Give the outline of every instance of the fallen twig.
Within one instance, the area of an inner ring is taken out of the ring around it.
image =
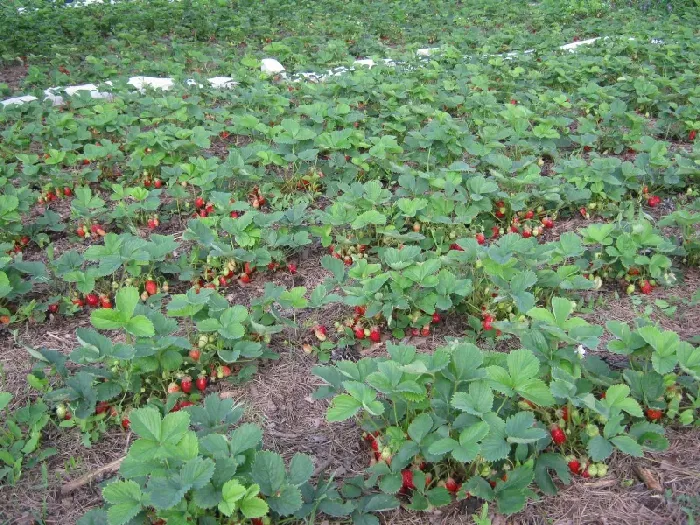
[[[94,471],[88,473],[80,477],[73,481],[67,483],[62,486],[60,492],[62,496],[64,496],[72,493],[84,486],[96,481],[98,482],[108,475],[118,470],[124,458],[124,456]]]

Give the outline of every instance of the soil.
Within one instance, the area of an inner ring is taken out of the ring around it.
[[[26,77],[28,68],[26,64],[7,64],[0,67],[0,84],[6,84],[11,91],[12,92],[16,91],[21,85],[24,78]]]

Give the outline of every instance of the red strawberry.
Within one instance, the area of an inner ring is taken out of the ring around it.
[[[461,487],[457,483],[452,477],[448,477],[445,483],[445,487],[448,491],[452,493],[456,493],[459,489]]]
[[[244,267],[244,273],[249,274],[249,275],[253,273],[253,269],[250,264],[249,262],[245,262]]]
[[[356,306],[354,309],[355,313],[359,316],[364,316],[366,309],[364,306]]]
[[[230,213],[230,217],[233,218],[237,218],[239,217],[239,213],[236,211],[231,211]]]
[[[411,490],[415,489],[415,486],[413,482],[413,472],[409,469],[405,469],[401,471],[402,479],[402,485],[404,489]]]
[[[569,406],[563,406],[561,409],[561,419],[567,421],[569,420],[568,407]]]
[[[524,238],[528,238],[532,237],[532,231],[529,229],[524,229],[522,233],[522,237]]]
[[[586,479],[590,477],[590,475],[588,470],[586,467],[586,470],[581,473],[581,476]]]
[[[464,249],[462,247],[455,243],[454,243],[450,245],[450,250],[459,251],[464,251]]]
[[[653,288],[651,284],[648,280],[643,280],[640,284],[640,289],[641,293],[647,295],[652,293]]]
[[[689,132],[688,139],[690,141],[694,141],[696,137],[697,133],[697,131],[696,130],[692,130]]]
[[[358,339],[364,339],[365,335],[364,333],[364,329],[360,327],[359,327],[354,330],[355,337]]]
[[[562,445],[566,440],[566,435],[562,429],[557,426],[553,426],[550,431],[551,436],[553,441],[556,445]]]
[[[244,274],[240,274],[239,279],[240,282],[244,284],[247,284],[251,282],[251,278],[249,274],[243,273]]]
[[[83,165],[88,165],[90,164],[90,160],[88,159],[83,159],[82,162]]]
[[[573,459],[568,462],[568,466],[570,470],[572,473],[577,475],[581,474],[581,464],[577,459]]]
[[[650,421],[658,421],[662,419],[663,417],[663,413],[661,410],[650,408],[646,408],[645,413],[647,417]]]
[[[181,390],[180,386],[176,383],[175,382],[171,382],[168,386],[167,388],[167,392],[170,393],[176,393],[181,391]]]
[[[327,329],[325,326],[321,325],[316,325],[313,330],[315,335],[317,339],[321,341],[325,341],[327,337]]]
[[[199,376],[196,380],[196,388],[201,392],[202,392],[206,389],[207,385],[207,378],[204,376]]]
[[[511,106],[512,105],[517,105],[518,102],[516,101],[518,100],[512,99],[510,101]]]
[[[430,330],[428,326],[424,326],[420,331],[420,335],[424,337],[425,337],[429,336],[430,332]]]
[[[130,427],[130,421],[127,417],[123,417],[121,422],[121,426],[126,430],[128,430]]]
[[[648,197],[647,202],[648,205],[653,208],[657,206],[661,201],[660,197],[656,195],[653,195]]]
[[[588,219],[589,216],[588,211],[585,207],[581,207],[579,211],[580,215],[585,219]]]
[[[441,316],[438,314],[440,313],[435,312],[432,317],[432,323],[435,324],[439,323],[441,320]]]
[[[157,292],[157,284],[154,280],[150,279],[146,281],[145,286],[145,291],[150,295],[155,295]]]
[[[97,307],[100,301],[98,295],[93,293],[91,293],[86,295],[86,301],[89,307]]]
[[[150,230],[154,230],[156,227],[155,222],[152,218],[147,220],[147,226]]]
[[[222,379],[220,378],[225,378],[230,376],[232,372],[230,367],[226,365],[220,365],[217,369],[217,378]]]
[[[551,218],[547,217],[543,217],[541,221],[542,225],[546,228],[549,229],[553,228],[554,224],[554,222]]]
[[[289,263],[287,267],[290,274],[296,274],[297,270],[297,265],[293,263]]]
[[[527,219],[532,219],[534,216],[534,212],[533,210],[529,210],[527,211],[526,211],[524,216],[526,220]]]
[[[83,227],[81,226],[77,228],[76,233],[79,237],[84,238],[86,234],[86,233]]]
[[[381,341],[381,333],[378,327],[375,327],[371,329],[369,338],[372,342],[377,343]]]
[[[189,351],[189,356],[194,362],[199,361],[199,360],[201,356],[201,351],[198,349],[194,348]]]
[[[371,448],[376,452],[379,451],[380,444],[378,440],[374,439],[369,443],[371,444]]]
[[[105,296],[104,296],[100,298],[100,304],[103,309],[111,309],[113,306],[111,301],[109,297]]]
[[[252,519],[251,520],[251,525],[264,525],[262,518],[254,518]]]
[[[21,236],[20,243],[21,245],[25,246],[29,244],[30,240],[28,236],[23,236],[22,238]]]
[[[412,336],[417,337],[420,335],[420,330],[416,328],[412,328],[411,331]]]
[[[95,410],[95,414],[101,414],[106,412],[109,408],[109,405],[106,401],[102,401],[98,403]]]
[[[49,312],[53,314],[57,313],[59,308],[59,305],[56,303],[52,304],[51,303],[48,307]]]
[[[80,308],[84,307],[86,302],[79,298],[76,298],[71,301],[72,303]]]
[[[182,392],[189,394],[191,392],[192,386],[192,380],[189,376],[185,376],[181,379],[181,383],[180,385]]]
[[[63,190],[63,195],[67,197],[71,196],[72,195],[72,191],[71,188],[67,187],[66,186]]]
[[[205,203],[204,199],[200,196],[201,197],[197,197],[194,202],[196,208],[199,209],[204,208],[205,204]]]
[[[519,233],[520,230],[519,229],[516,225],[511,225],[510,230],[513,233]]]
[[[500,231],[500,230],[498,226],[493,226],[491,230],[492,232],[492,236],[494,239],[499,237]]]
[[[479,245],[483,245],[485,242],[485,237],[483,233],[477,233],[475,237]]]
[[[94,234],[98,234],[100,228],[99,224],[92,224],[90,228],[91,232]]]
[[[162,186],[162,181],[159,179],[155,179],[153,183],[153,184],[156,189],[160,189]]]

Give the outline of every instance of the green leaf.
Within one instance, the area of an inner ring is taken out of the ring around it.
[[[0,411],[4,410],[9,403],[12,399],[12,394],[5,392],[0,392]]]
[[[613,448],[611,443],[601,435],[595,435],[588,443],[587,450],[592,461],[602,461],[608,458],[612,454]]]
[[[329,422],[337,422],[346,420],[356,415],[362,406],[362,403],[351,396],[346,394],[340,394],[333,399],[326,416]]]
[[[491,412],[493,406],[494,398],[491,388],[483,381],[478,381],[470,384],[468,392],[459,392],[455,393],[451,401],[452,406],[458,409],[479,417],[486,413]]]
[[[181,475],[183,482],[190,485],[195,489],[200,489],[206,485],[214,474],[215,464],[211,459],[207,458],[206,459],[198,456],[187,462],[185,464],[182,469]]]
[[[615,445],[616,449],[617,448],[624,453],[630,455],[634,457],[643,457],[643,450],[640,444],[630,437],[625,435],[614,436],[610,441]]]
[[[226,516],[229,517],[238,509],[238,502],[246,495],[246,489],[240,482],[234,479],[235,480],[230,480],[225,483],[222,488],[222,501],[219,502],[218,507],[219,511]]]
[[[309,480],[313,473],[314,469],[313,462],[310,456],[300,453],[298,453],[293,456],[289,466],[289,481],[294,485],[300,485]]]
[[[142,510],[142,493],[140,487],[136,482],[130,480],[128,481],[119,481],[108,484],[103,491],[103,498],[111,505],[108,511],[108,516],[110,525],[122,525],[127,523],[137,515]]]
[[[380,512],[395,509],[399,507],[399,503],[398,499],[392,496],[384,494],[377,494],[379,495],[372,496],[366,504],[364,508],[365,512]]]
[[[270,451],[259,451],[256,454],[252,469],[252,480],[259,485],[262,493],[267,496],[271,496],[280,490],[285,479],[285,468],[283,460],[280,455]]]
[[[535,442],[546,437],[546,433],[544,429],[533,426],[535,422],[534,415],[530,412],[522,411],[507,418],[506,422],[505,431],[507,436],[507,441],[511,443],[524,443],[526,444]]]
[[[544,493],[548,495],[555,495],[558,491],[548,470],[554,470],[561,481],[566,484],[571,483],[571,477],[567,462],[561,454],[545,453],[538,457],[534,469],[534,477],[537,484]]]
[[[154,441],[159,442],[161,438],[161,416],[159,411],[153,407],[144,407],[132,411],[130,415],[130,428],[135,434],[142,438]]]
[[[379,484],[379,489],[383,492],[387,494],[396,494],[401,488],[403,484],[403,478],[401,472],[396,472],[384,476],[380,479]]]
[[[115,299],[117,309],[122,315],[125,321],[132,317],[137,304],[138,304],[140,297],[138,290],[134,287],[122,287],[117,293]]]
[[[262,440],[263,434],[262,429],[258,426],[252,423],[246,423],[239,426],[231,433],[230,440],[230,452],[232,456],[236,456],[249,449],[257,447]]]
[[[128,333],[137,337],[153,337],[155,333],[154,324],[146,316],[140,315],[132,318],[127,322],[124,328]]]
[[[269,508],[267,503],[259,497],[246,497],[240,504],[240,509],[244,516],[249,519],[265,517],[268,514]]]
[[[412,421],[407,430],[407,432],[410,438],[417,443],[420,444],[423,439],[432,429],[433,425],[433,421],[429,414],[425,413],[421,413]]]

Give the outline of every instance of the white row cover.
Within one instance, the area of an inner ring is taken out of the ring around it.
[[[54,105],[64,104],[63,93],[69,96],[81,91],[89,91],[92,98],[112,100],[112,93],[99,90],[93,83],[74,86],[50,88],[44,91],[45,96],[44,100],[51,100]],[[127,83],[135,88],[138,92],[143,92],[147,88],[167,91],[174,86],[175,80],[169,77],[149,77],[141,76],[130,78]],[[293,78],[295,82],[305,81],[320,82],[355,70],[355,68],[338,67],[325,73],[303,72],[295,74]],[[277,60],[273,58],[264,58],[261,62],[261,72],[269,75],[287,78],[284,66]],[[231,88],[238,84],[232,77],[213,77],[208,79],[211,86],[217,89]],[[606,40],[610,37],[598,37],[562,45],[559,49],[573,52],[580,46],[592,44],[599,40]],[[29,95],[6,99],[0,102],[1,106],[19,105],[39,100],[35,97]],[[426,58],[439,53],[442,48],[423,48],[416,51],[417,56]],[[355,60],[354,65],[371,68],[378,64],[372,58]],[[497,56],[503,56],[508,59],[512,59],[521,54],[531,54],[535,50],[529,49],[522,52],[511,52]],[[79,0],[83,6],[92,3],[102,3],[102,0]],[[188,79],[185,85],[204,87],[193,79]],[[392,59],[382,59],[385,65],[397,65]],[[662,40],[654,39],[650,41],[655,44],[664,44]],[[108,81],[103,84],[111,86],[112,82]]]

